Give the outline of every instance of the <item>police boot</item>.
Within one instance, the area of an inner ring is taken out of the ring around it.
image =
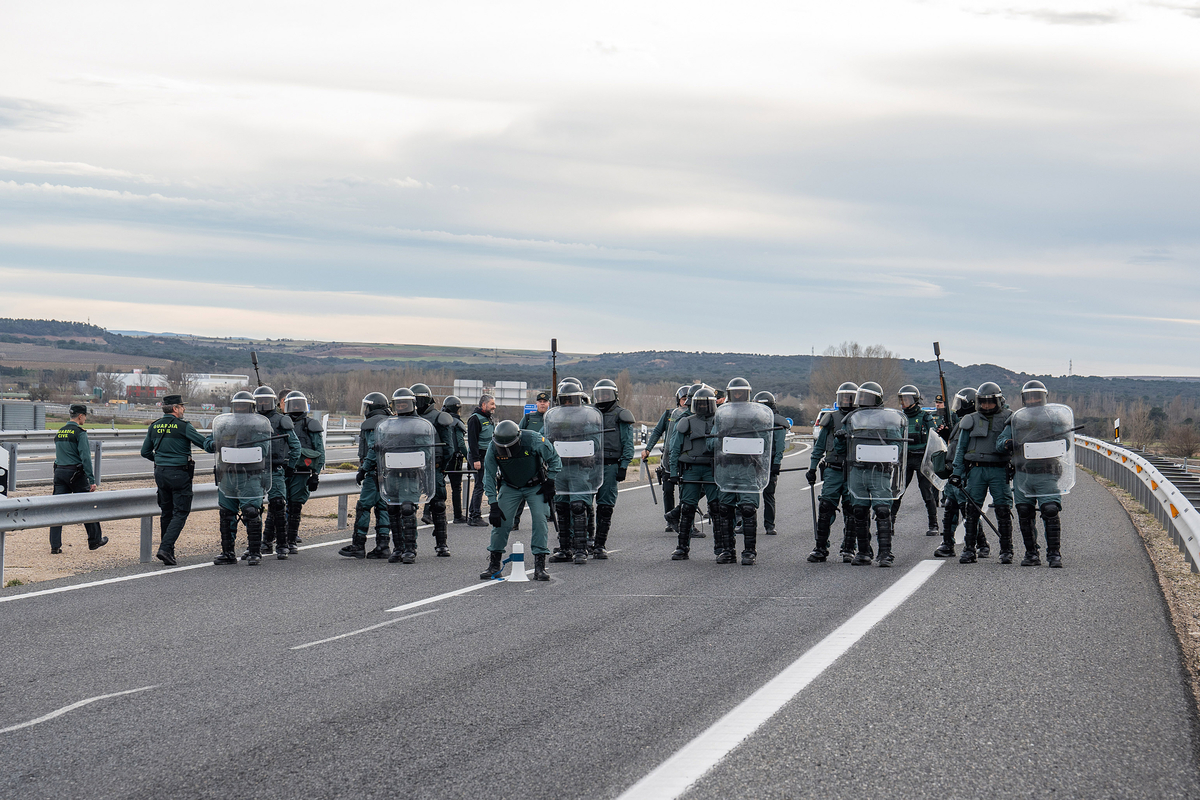
[[[356,533],[352,537],[351,542],[339,550],[338,554],[345,557],[357,558],[362,559],[366,556],[365,546],[366,536],[361,536]]]
[[[402,516],[400,520],[403,551],[400,557],[400,562],[404,564],[413,564],[416,560],[418,537],[417,533],[418,525],[414,508],[413,512]],[[436,524],[438,517],[438,511],[436,505],[432,514]],[[444,508],[442,518],[444,524]],[[443,531],[443,539],[445,534]]]
[[[486,580],[499,578],[502,571],[502,563],[503,551],[489,551],[489,562],[487,567],[480,575],[480,580]]]
[[[857,553],[851,562],[852,565],[872,565],[874,555],[871,545],[870,518],[870,508],[866,506],[854,506],[853,511],[853,521],[857,542]]]
[[[1017,505],[1018,524],[1022,537],[1025,549],[1025,555],[1020,566],[1039,566],[1041,563],[1035,525],[1035,514],[1033,506],[1028,504]]]
[[[288,503],[287,510],[287,520],[286,533],[287,551],[289,555],[293,555],[298,554],[298,545],[300,540],[298,534],[302,514],[303,504],[298,502],[294,503]]]
[[[389,516],[393,523],[391,533],[393,549],[391,554],[388,559],[388,563],[399,563],[403,552],[403,533],[402,520],[403,518],[398,506],[389,506]]]
[[[267,530],[266,551],[269,555],[272,541],[274,542],[277,559],[284,560],[288,559],[287,536],[287,504],[283,498],[273,498],[268,501]]]
[[[964,513],[964,543],[962,552],[959,559],[960,564],[976,563],[977,559],[976,549],[977,533],[980,524],[979,513],[974,506],[968,506]]]
[[[975,528],[976,546],[977,554],[979,558],[986,558],[990,557],[990,547],[986,539],[984,527],[985,523],[977,515]]]
[[[234,550],[234,536],[232,522],[236,517],[235,513],[219,507],[219,524],[221,544],[221,554],[213,560],[215,565],[235,565],[238,560]]]
[[[570,503],[573,556],[573,563],[577,565],[587,564],[588,551],[587,514],[588,504],[581,500],[575,500]]]
[[[374,549],[365,554],[365,558],[370,559],[386,559],[390,556],[389,533],[380,533],[377,522],[376,533],[376,544]]]
[[[853,515],[853,510],[848,500],[844,498],[842,506],[843,532],[843,537],[840,547],[840,553],[842,557],[843,563],[852,563],[857,547],[857,535]],[[832,527],[832,517],[836,515],[836,506],[830,519]]]
[[[679,519],[677,538],[677,547],[671,556],[671,560],[688,560],[690,547],[691,531],[696,511],[695,506],[680,506],[681,511]]]
[[[815,546],[812,552],[807,556],[807,561],[811,563],[826,562],[828,555],[829,539],[831,526],[836,512],[836,505],[831,501],[821,498],[818,502],[817,526],[815,536]],[[843,554],[846,548],[846,543],[843,539]],[[851,546],[851,555],[854,550]]]
[[[569,502],[555,502],[553,511],[557,520],[559,547],[555,549],[550,559],[553,563],[564,563],[573,561],[573,552],[571,546],[571,508]]]
[[[595,543],[592,549],[592,555],[593,559],[605,560],[609,558],[606,545],[610,529],[614,506],[599,505],[596,511],[596,530]]]
[[[1047,563],[1048,567],[1055,568],[1062,568],[1062,561],[1060,551],[1061,529],[1061,521],[1059,516],[1060,506],[1056,501],[1044,504],[1041,508],[1043,524],[1045,530]]]
[[[546,554],[534,554],[534,574],[533,579],[536,581],[550,581],[550,576],[546,569]]]
[[[950,558],[955,556],[955,535],[958,522],[958,505],[948,500],[943,517],[942,534],[942,543],[934,552],[934,556],[940,558]]]
[[[734,508],[733,527],[733,533],[736,535],[743,533],[744,525],[744,520],[739,508],[735,506]]]
[[[752,565],[756,562],[757,516],[757,510],[747,504],[741,507],[743,525],[743,548],[741,560],[741,565]]]
[[[433,525],[433,534],[435,545],[435,556],[440,557],[449,557],[451,554],[448,547],[447,530],[447,518],[445,505],[443,501],[435,503],[432,513]],[[415,526],[414,534],[413,551],[415,555]]]
[[[681,506],[676,506],[664,514],[664,518],[667,524],[665,532],[678,532],[681,515]]]
[[[585,504],[587,540],[586,541],[587,549],[589,553],[594,545],[595,539],[595,510],[593,504]]]
[[[999,564],[1013,564],[1012,512],[1010,507],[1001,506],[996,508],[998,535],[1000,545]]]
[[[893,528],[893,523],[890,506],[880,506],[875,509],[876,519],[877,538],[879,547],[878,567],[891,567],[894,561],[894,557],[891,551]]]
[[[714,551],[716,555],[716,564],[733,564],[737,562],[736,551],[736,543],[734,531],[734,507],[718,503],[709,508],[712,521],[714,534]]]
[[[263,527],[263,520],[260,508],[256,507],[243,508],[242,517],[247,533],[249,550],[246,560],[248,567],[261,564],[261,550]]]
[[[938,526],[937,513],[937,507],[935,503],[932,507],[927,507],[928,523],[926,534],[928,536],[938,536],[940,533]]]

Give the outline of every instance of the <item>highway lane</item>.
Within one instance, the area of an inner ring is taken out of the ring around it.
[[[710,539],[696,541],[691,562],[668,561],[673,544],[644,488],[622,493],[608,562],[553,566],[551,583],[499,583],[398,613],[388,609],[480,584],[487,530],[452,526],[450,559],[432,558],[429,529],[422,529],[420,560],[412,566],[340,559],[329,546],[260,567],[211,567],[0,604],[8,648],[0,728],[25,722],[86,698],[153,686],[138,693],[100,700],[38,725],[0,734],[6,768],[0,787],[23,797],[227,796],[617,797],[801,656],[930,554],[936,540],[924,536],[921,513],[902,514],[894,570],[807,563],[812,519],[802,473],[786,473],[781,488],[780,536],[760,538],[760,561],[755,567],[713,564]],[[694,787],[691,796],[969,796],[1064,793],[1197,795],[1194,717],[1152,575],[1123,511],[1084,477],[1066,512],[1066,570],[947,564]],[[1037,600],[1066,614],[1055,626]],[[348,633],[356,634],[299,650],[291,648]]]

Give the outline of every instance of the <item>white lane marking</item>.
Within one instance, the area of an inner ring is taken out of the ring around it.
[[[775,677],[620,796],[617,800],[660,800],[679,797],[691,786],[831,665],[879,622],[897,608],[935,573],[943,561],[926,560],[920,562],[868,605],[840,626]]]
[[[383,627],[403,621],[431,613],[435,613],[438,609],[430,609],[425,611],[419,612],[380,623],[361,629],[338,635],[324,639],[292,647],[291,650],[299,650],[334,641],[368,632]]]
[[[58,717],[91,703],[115,697],[137,693],[157,688],[156,684],[136,689],[106,694],[82,700],[35,719],[5,728],[0,729],[0,734],[11,732],[42,723]]]
[[[479,583],[431,597],[404,604],[387,610],[382,613],[394,613],[429,604],[482,589],[490,586],[502,584],[505,580],[493,580],[485,580]],[[533,569],[526,569],[526,574],[532,573]]]

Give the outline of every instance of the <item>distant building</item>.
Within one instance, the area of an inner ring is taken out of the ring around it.
[[[167,394],[170,385],[165,375],[145,372],[139,370],[128,373],[106,373],[106,377],[117,384],[119,394],[131,402],[140,403],[154,403]],[[185,375],[191,386],[191,394],[197,398],[206,398],[210,395],[223,396],[230,395],[250,385],[249,375],[204,373],[189,373]]]

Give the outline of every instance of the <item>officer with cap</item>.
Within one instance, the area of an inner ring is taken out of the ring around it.
[[[532,430],[539,433],[543,431],[545,413],[548,411],[552,393],[543,390],[538,392],[535,398],[535,410],[524,415],[519,425],[521,430]],[[524,502],[518,508],[510,530],[518,530],[520,525],[520,518],[524,508]]]
[[[602,379],[594,385],[592,396],[593,404],[603,414],[603,447],[604,481],[596,495],[595,526],[595,539],[590,548],[593,558],[604,560],[608,558],[606,547],[618,493],[618,485],[626,478],[628,468],[634,456],[633,432],[632,427],[635,421],[631,412],[618,405],[619,393],[616,384],[608,379]]]
[[[990,551],[980,525],[981,507],[989,491],[997,520],[1001,551],[1001,563],[1012,564],[1012,509],[1013,499],[1008,471],[1010,455],[999,447],[999,438],[1012,416],[998,384],[989,381],[981,384],[976,393],[976,411],[965,416],[959,423],[960,433],[954,460],[954,472],[950,479],[951,485],[962,489],[969,499],[966,509],[964,547],[959,559],[960,563],[976,563],[977,557],[988,557]]]
[[[356,509],[351,543],[339,550],[339,555],[355,558],[388,559],[390,555],[389,539],[391,522],[386,502],[379,492],[376,470],[368,468],[368,460],[374,452],[374,433],[379,424],[389,416],[390,400],[381,392],[370,392],[363,398],[362,405],[363,422],[360,427],[358,454],[360,465],[356,475],[356,481],[361,487]],[[375,513],[376,546],[368,553],[365,548],[372,509]]]
[[[664,446],[657,473],[662,489],[667,532],[677,532],[677,517],[675,497],[675,484],[666,468],[667,461],[666,452],[673,424],[676,418],[675,412],[687,410],[689,386],[685,385],[678,388],[675,395],[675,406],[664,410],[643,446],[642,455],[642,464],[645,469],[649,469],[649,459],[652,448],[662,439]]]
[[[962,489],[947,482],[942,493],[943,516],[942,525],[942,543],[934,552],[934,556],[940,558],[951,558],[956,556],[955,547],[956,531],[960,516],[965,518],[967,501]],[[976,390],[972,387],[963,387],[952,400],[950,407],[950,415],[951,426],[946,437],[947,445],[945,460],[947,464],[952,465],[957,451],[960,429],[959,424],[962,418],[975,411]]]
[[[277,559],[284,560],[288,559],[287,528],[287,485],[299,462],[301,448],[292,418],[280,412],[278,396],[270,386],[260,386],[253,393],[257,412],[271,423],[273,433],[272,460],[272,483],[268,498],[267,514],[264,532],[264,550],[268,555],[271,550],[271,543],[274,542]]]
[[[926,536],[938,536],[937,510],[939,501],[937,490],[920,470],[926,447],[929,431],[937,429],[937,422],[931,413],[922,407],[922,396],[920,391],[915,385],[905,385],[898,392],[899,404],[908,421],[907,465],[904,480],[906,488],[915,474],[920,492],[926,508],[928,524]],[[894,526],[902,497],[893,502],[892,517]]]
[[[778,413],[775,395],[768,391],[760,391],[754,395],[753,401],[765,405],[774,415],[772,450],[772,460],[769,483],[762,493],[764,509],[763,516],[765,535],[776,535],[775,523],[776,519],[776,489],[786,446],[786,435],[791,426],[786,419]]]
[[[456,448],[454,436],[454,420],[450,415],[436,407],[431,389],[426,384],[418,383],[409,387],[415,398],[417,415],[434,425],[437,435],[437,446],[435,450],[435,479],[434,492],[427,500],[426,511],[431,513],[435,545],[435,555],[439,557],[449,557],[447,533],[445,471]]]
[[[725,542],[724,519],[713,474],[714,459],[712,433],[716,408],[715,392],[707,387],[701,387],[692,394],[690,409],[675,422],[668,450],[668,460],[672,474],[677,475],[680,485],[680,509],[677,547],[671,556],[671,560],[688,560],[691,535],[701,493],[706,497],[709,512],[714,528],[714,543],[718,548]]]
[[[195,463],[190,455],[193,444],[208,453],[214,452],[211,438],[202,437],[192,424],[183,418],[185,411],[182,395],[172,394],[163,398],[162,404],[163,416],[149,426],[140,452],[141,456],[153,462],[160,518],[161,541],[156,557],[166,565],[171,566],[177,564],[173,549],[191,511]]]
[[[309,404],[305,395],[298,391],[293,391],[284,396],[283,411],[293,422],[294,430],[300,445],[300,459],[293,473],[287,480],[287,553],[292,556],[298,552],[297,545],[301,542],[298,533],[303,507],[319,484],[319,476],[325,464],[325,450],[322,423],[309,415]]]
[[[548,581],[550,577],[545,568],[548,553],[547,508],[555,493],[554,479],[561,468],[561,461],[553,445],[541,434],[531,430],[521,431],[516,422],[505,420],[497,424],[483,463],[483,482],[490,509],[488,519],[492,529],[489,545],[489,564],[479,577],[484,580],[500,577],[503,555],[507,546],[512,517],[522,498],[529,507],[532,518],[532,532],[531,549],[534,555],[534,580]]]
[[[74,404],[69,407],[69,422],[58,430],[55,439],[55,457],[53,473],[53,495],[95,492],[98,487],[93,473],[89,441],[84,425],[88,414],[86,405]],[[85,523],[89,550],[95,550],[109,542],[107,537],[101,535],[101,526],[98,522]],[[62,554],[62,526],[52,526],[50,531],[51,554]]]
[[[820,418],[820,429],[813,446],[806,478],[811,487],[817,482],[817,469],[821,468],[822,488],[818,502],[817,527],[815,533],[815,547],[806,560],[815,563],[827,561],[830,532],[840,502],[843,513],[844,534],[840,550],[844,564],[853,561],[857,544],[851,499],[846,483],[848,475],[846,436],[841,435],[845,418],[855,407],[858,385],[852,382],[844,382],[837,389],[834,409]]]
[[[451,489],[454,524],[465,524],[467,519],[463,512],[463,495],[462,491],[463,469],[469,454],[466,442],[466,423],[461,419],[462,400],[454,395],[449,395],[443,400],[442,411],[450,415],[453,421],[452,432],[455,448],[450,464],[451,468],[447,473]]]

